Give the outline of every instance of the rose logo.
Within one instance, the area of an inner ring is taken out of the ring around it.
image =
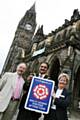
[[[37,85],[36,85],[33,90],[33,94],[35,98],[42,100],[47,98],[49,94],[49,90],[48,89],[45,85],[41,84]]]

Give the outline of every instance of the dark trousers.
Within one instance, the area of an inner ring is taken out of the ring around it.
[[[66,112],[65,112],[61,110],[57,110],[57,111],[53,109],[50,109],[49,113],[46,115],[44,115],[44,120],[68,120]]]
[[[25,109],[21,109],[21,111],[20,109],[17,117],[17,120],[38,120],[41,115],[41,114],[31,111]]]
[[[50,109],[49,113],[44,115],[44,120],[58,120],[56,118],[56,114],[55,110],[51,109]]]
[[[20,109],[17,117],[17,120],[32,120],[32,117],[30,111],[23,109],[21,109],[21,111]]]

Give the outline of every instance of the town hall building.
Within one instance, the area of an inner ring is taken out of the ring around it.
[[[44,61],[48,62],[50,67],[49,68],[48,73],[52,80],[54,80],[57,86],[58,80],[57,80],[59,73],[64,72],[70,75],[70,80],[68,86],[68,90],[69,88],[72,92],[72,105],[75,110],[76,110],[80,109],[80,15],[78,9],[75,9],[72,16],[70,21],[66,19],[65,20],[62,26],[61,26],[53,31],[47,35],[44,34],[43,29],[43,25],[40,27],[38,29],[36,33],[35,32],[37,24],[36,22],[36,18],[35,3],[25,14],[23,18],[21,19],[19,23],[11,46],[8,54],[1,74],[4,74],[4,72],[9,71],[15,71],[17,64],[24,61],[27,65],[28,63],[28,73],[26,73],[26,77],[30,72],[32,73],[37,72],[39,67],[40,63]]]

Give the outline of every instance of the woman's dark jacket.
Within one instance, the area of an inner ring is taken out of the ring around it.
[[[66,89],[64,88],[60,97],[61,98],[55,98],[54,104],[56,105],[56,110],[53,110],[51,107],[50,110],[49,114],[45,115],[45,119],[43,120],[68,120],[67,115],[67,107],[69,106],[71,99],[71,92],[70,92]],[[55,88],[55,92],[56,92],[58,88]],[[52,107],[52,104],[51,105]]]

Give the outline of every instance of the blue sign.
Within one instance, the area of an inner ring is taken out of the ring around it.
[[[54,81],[38,77],[34,76],[32,80],[28,95],[25,103],[25,109],[26,109],[38,112],[47,114],[49,111],[49,109],[51,101],[52,93],[54,89]]]

